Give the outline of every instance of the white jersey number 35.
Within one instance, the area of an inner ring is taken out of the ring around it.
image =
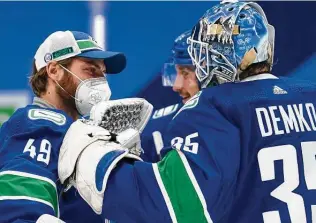
[[[307,221],[305,208],[310,208],[311,210],[313,222],[316,222],[316,205],[312,205],[311,207],[305,207],[303,197],[300,195],[293,192],[299,185],[299,171],[296,148],[292,145],[283,145],[279,146],[269,147],[260,150],[258,154],[258,160],[262,181],[269,181],[275,179],[275,169],[274,162],[278,160],[282,160],[283,164],[284,182],[270,193],[272,197],[280,200],[287,204],[290,217],[292,223],[306,223]],[[308,191],[316,189],[316,179],[315,175],[316,167],[316,141],[311,141],[309,142],[302,142],[301,146],[303,161],[305,180]],[[263,214],[263,219],[265,223],[281,223],[280,215],[278,210],[265,212]]]

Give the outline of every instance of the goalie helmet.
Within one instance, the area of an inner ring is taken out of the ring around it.
[[[239,81],[239,74],[246,69],[252,64],[267,61],[272,65],[273,59],[274,37],[274,27],[269,25],[264,12],[258,4],[250,2],[225,1],[209,9],[192,29],[191,35],[188,39],[188,52],[196,68],[196,75],[203,89],[213,82],[220,84],[227,82]]]
[[[173,86],[174,83],[176,78],[177,73],[175,67],[177,65],[193,65],[192,61],[187,49],[188,48],[187,39],[191,34],[191,30],[189,30],[183,33],[175,39],[173,47],[171,52],[171,56],[169,58],[166,63],[164,63],[162,74],[162,82],[163,86]]]

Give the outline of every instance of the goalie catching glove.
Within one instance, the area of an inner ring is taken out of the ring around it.
[[[153,109],[152,105],[144,99],[140,98],[127,98],[125,99],[106,101],[101,102],[96,105],[91,109],[89,122],[90,122],[94,125],[100,126],[113,133],[119,133],[129,128],[135,129],[142,132],[149,120]]]
[[[125,119],[129,123],[125,123],[118,129],[118,119],[114,118],[106,121],[112,123],[106,126],[115,126],[115,131],[117,134],[111,132],[97,125],[101,124],[105,127],[106,123],[97,121],[103,120],[103,117],[106,112],[115,108],[119,108],[124,104],[116,100],[116,103],[109,103],[107,106],[104,102],[97,105],[91,111],[95,115],[89,115],[93,118],[90,120],[77,120],[72,124],[66,134],[60,149],[58,164],[58,172],[61,183],[75,186],[81,196],[92,208],[97,214],[101,214],[103,198],[104,193],[110,173],[114,169],[118,162],[124,158],[128,158],[136,160],[141,160],[139,157],[141,149],[140,144],[140,137],[139,132],[144,128],[148,121],[152,110],[152,105],[142,99],[137,101],[144,104],[138,113],[132,112],[135,119]],[[101,175],[103,176],[103,181],[102,185],[96,185],[96,177]],[[127,113],[131,112],[130,110],[122,111],[118,109],[119,114],[125,117]],[[113,113],[111,117],[118,117],[118,113]],[[101,108],[103,108],[105,112],[101,112]],[[133,127],[139,129],[133,129],[128,127]]]

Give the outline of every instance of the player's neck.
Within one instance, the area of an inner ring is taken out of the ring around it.
[[[69,104],[64,102],[60,97],[60,96],[53,92],[49,91],[42,95],[41,96],[40,98],[44,100],[55,108],[63,111],[66,113],[75,120],[79,119],[79,115],[76,109],[69,106]]]

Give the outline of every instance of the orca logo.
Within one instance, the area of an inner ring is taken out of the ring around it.
[[[46,63],[52,60],[52,54],[51,53],[47,53],[46,55],[45,53],[44,60]]]

